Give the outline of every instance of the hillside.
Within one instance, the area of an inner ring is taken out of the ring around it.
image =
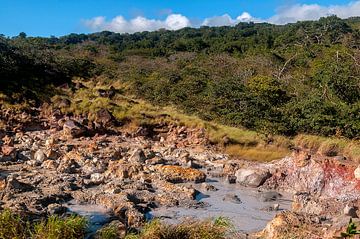
[[[267,134],[295,135],[300,133],[357,138],[360,131],[360,78],[359,74],[360,54],[359,46],[360,41],[359,18],[342,20],[334,16],[314,21],[302,22],[280,26],[268,24],[241,23],[233,27],[203,27],[199,29],[186,28],[178,31],[168,31],[164,30],[131,34],[119,34],[108,32],[89,34],[72,34],[58,38],[41,38],[27,37],[23,34],[11,39],[1,37],[1,91],[6,97],[6,101],[46,100],[45,91],[51,96],[56,93],[50,86],[69,82],[75,76],[88,80],[111,84],[116,83],[120,92],[125,95],[143,99],[151,103],[166,106],[170,105],[208,121],[214,121],[227,125],[246,128]]]

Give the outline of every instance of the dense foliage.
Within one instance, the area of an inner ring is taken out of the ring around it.
[[[0,90],[7,92],[32,85],[31,90],[41,85],[58,84],[76,76],[87,78],[94,76],[98,79],[105,79],[110,83],[117,81],[121,82],[124,93],[148,100],[154,104],[174,105],[188,113],[195,114],[207,120],[213,120],[224,124],[252,129],[268,134],[279,134],[291,135],[303,133],[344,136],[350,138],[358,138],[360,130],[360,18],[340,19],[334,16],[317,20],[279,26],[268,24],[241,23],[233,27],[202,27],[198,29],[186,28],[176,31],[163,30],[130,34],[120,34],[109,32],[103,32],[86,35],[71,34],[60,38],[31,38],[22,34],[12,39],[3,38],[0,44],[0,77],[2,86]]]

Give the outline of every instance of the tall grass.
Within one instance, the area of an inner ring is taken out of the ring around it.
[[[326,156],[333,156],[342,155],[356,162],[360,162],[360,142],[355,140],[351,140],[343,138],[339,138],[325,137],[310,135],[298,135],[294,140],[295,145],[311,151],[311,152],[315,154],[317,153]]]
[[[130,234],[126,236],[126,239],[223,239],[227,238],[231,232],[231,224],[228,219],[223,218],[219,218],[214,220],[198,221],[190,221],[181,223],[176,225],[172,225],[164,223],[159,220],[154,220],[148,223],[139,234]]]
[[[84,238],[86,230],[87,225],[87,221],[85,218],[77,216],[71,216],[67,218],[60,218],[56,216],[52,216],[45,220],[41,222],[37,223],[33,223],[12,212],[8,210],[5,210],[0,213],[0,239],[68,239],[73,239]]]
[[[85,237],[85,230],[87,226],[87,221],[85,218],[77,216],[71,216],[65,219],[62,219],[56,216],[50,216],[47,220],[35,225],[34,228],[33,239],[41,239],[45,238],[50,239],[76,239]]]
[[[29,223],[28,223],[22,219],[19,215],[14,214],[10,211],[8,210],[4,210],[4,211],[0,213],[0,239],[23,239],[28,238],[30,234],[30,230]]]

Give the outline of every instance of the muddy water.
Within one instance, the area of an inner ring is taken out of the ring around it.
[[[243,232],[253,232],[263,229],[270,220],[280,211],[290,209],[291,201],[291,196],[287,194],[281,193],[282,197],[274,201],[263,202],[262,192],[258,192],[257,189],[254,189],[243,187],[237,184],[230,184],[220,179],[211,179],[206,182],[214,186],[219,190],[215,191],[207,191],[199,184],[194,185],[192,186],[201,192],[197,199],[205,206],[198,208],[181,208],[177,207],[165,208],[158,208],[149,213],[148,217],[155,218],[160,218],[169,223],[177,223],[187,219],[203,219],[212,218],[220,216],[226,217],[230,219],[237,230]],[[224,200],[225,195],[236,195],[242,202],[238,202]],[[272,208],[274,204],[279,204],[279,211],[271,211],[268,208]]]
[[[265,192],[260,192],[256,189],[244,187],[237,184],[230,184],[221,179],[208,179],[206,183],[215,187],[218,191],[208,191],[200,184],[190,184],[199,191],[196,199],[200,202],[198,207],[185,208],[183,207],[161,207],[153,210],[146,215],[147,219],[159,218],[168,223],[178,223],[188,219],[205,219],[218,217],[220,216],[228,218],[231,220],[237,231],[249,233],[263,229],[266,225],[279,211],[290,209],[291,203],[290,194],[281,193],[282,197],[272,201],[264,201],[262,194]],[[72,212],[88,218],[89,222],[88,238],[92,237],[96,231],[106,224],[111,221],[112,217],[111,211],[99,205],[82,205],[72,201],[67,205],[71,213]],[[236,195],[239,201],[228,200],[224,200],[225,195]],[[269,210],[275,204],[279,204],[279,210],[275,211]]]
[[[68,205],[67,206],[70,212],[73,213],[77,214],[86,218],[87,218],[89,225],[88,230],[87,228],[88,233],[86,238],[92,238],[96,231],[100,229],[106,224],[111,221],[112,217],[111,211],[110,211],[104,207],[99,205],[93,205],[87,204],[83,205],[79,204],[75,201],[70,201]]]

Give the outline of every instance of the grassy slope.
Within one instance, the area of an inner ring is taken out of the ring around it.
[[[127,127],[131,127],[135,128],[143,124],[155,124],[161,121],[176,122],[177,124],[195,128],[204,128],[210,141],[221,148],[230,155],[241,158],[258,161],[270,161],[282,158],[290,154],[291,150],[294,146],[300,147],[311,150],[314,153],[319,153],[323,155],[330,156],[343,155],[355,161],[360,161],[360,145],[357,141],[340,138],[334,138],[306,135],[299,135],[294,138],[289,138],[282,136],[266,136],[256,132],[240,128],[227,126],[212,122],[202,120],[195,116],[186,115],[173,107],[165,107],[155,106],[144,101],[134,99],[121,93],[123,85],[118,81],[112,83],[112,86],[120,92],[111,100],[107,98],[99,97],[97,91],[99,89],[110,89],[110,84],[91,81],[86,82],[82,82],[87,88],[78,90],[73,93],[69,90],[61,96],[55,96],[53,99],[54,104],[62,98],[68,98],[73,102],[69,108],[62,110],[65,112],[73,112],[77,114],[83,113],[94,112],[99,109],[106,108],[110,110],[117,119],[127,123]],[[165,115],[169,117],[162,117]],[[226,138],[227,143],[224,142]]]

